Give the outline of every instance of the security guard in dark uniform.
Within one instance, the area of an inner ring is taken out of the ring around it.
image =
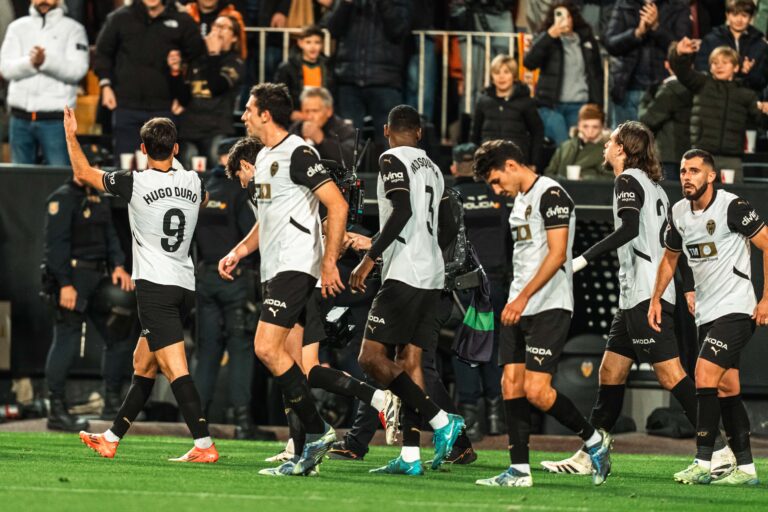
[[[494,195],[486,183],[474,181],[472,167],[473,158],[477,145],[470,143],[454,146],[451,171],[455,179],[453,187],[460,194],[463,201],[464,215],[467,238],[475,249],[479,259],[485,270],[491,286],[491,299],[497,329],[499,324],[499,316],[506,302],[507,294],[507,265],[510,260],[509,249],[511,243],[499,244],[499,240],[509,239],[508,219],[509,213],[504,202]],[[482,409],[480,401],[484,399],[488,434],[497,435],[505,433],[503,402],[501,395],[501,369],[496,363],[495,358],[490,362],[474,368],[454,358],[454,366],[459,412],[465,418],[468,436],[474,441],[481,439],[484,433],[479,413]],[[494,354],[497,350],[498,338],[494,335]]]
[[[85,335],[85,323],[89,315],[96,325],[105,327],[106,322],[97,322],[92,306],[102,307],[93,299],[107,273],[111,272],[111,281],[127,293],[133,290],[133,283],[124,268],[125,257],[114,227],[108,198],[70,178],[48,197],[45,232],[44,265],[48,291],[57,302],[52,344],[48,352],[45,371],[50,395],[48,428],[76,432],[87,428],[87,421],[69,414],[65,400],[66,378],[81,349],[81,341]],[[118,388],[107,392],[117,393],[118,405],[120,401],[120,376],[109,375],[107,382],[118,382]],[[108,362],[103,368],[119,371],[121,365]],[[98,329],[109,344],[109,331]],[[117,352],[115,356],[130,359],[130,355]]]
[[[204,184],[209,196],[208,204],[200,212],[196,231],[197,271],[196,297],[197,303],[197,365],[195,379],[204,407],[208,409],[213,399],[218,373],[226,347],[229,376],[229,396],[234,412],[236,438],[275,440],[274,434],[259,429],[254,426],[251,413],[251,391],[255,358],[252,341],[256,323],[255,310],[255,278],[252,270],[253,262],[242,261],[234,273],[234,281],[226,281],[220,278],[217,269],[219,260],[249,232],[255,223],[247,192],[236,182],[227,178],[225,172],[227,153],[237,139],[225,139],[217,149],[220,161],[215,167],[204,174]]]

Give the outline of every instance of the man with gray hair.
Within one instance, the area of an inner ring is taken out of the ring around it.
[[[291,133],[301,136],[310,145],[314,146],[320,155],[321,159],[329,159],[341,163],[345,163],[347,167],[351,167],[355,141],[355,131],[352,123],[334,114],[334,100],[328,89],[322,87],[306,88],[300,95],[301,110],[304,121],[297,121],[290,129]]]

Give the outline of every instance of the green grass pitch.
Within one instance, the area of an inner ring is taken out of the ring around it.
[[[219,440],[220,461],[213,465],[169,463],[165,459],[183,454],[191,445],[189,440],[180,438],[128,436],[122,443],[115,460],[102,459],[83,445],[75,434],[22,434],[0,433],[0,510],[17,512],[50,511],[222,511],[302,510],[321,511],[518,511],[675,511],[767,510],[768,500],[765,484],[752,488],[722,488],[711,486],[684,486],[673,481],[670,475],[686,466],[691,459],[677,456],[615,455],[613,474],[603,486],[594,488],[589,477],[549,474],[537,469],[539,460],[568,454],[532,453],[534,487],[529,489],[488,489],[474,485],[475,479],[495,475],[508,465],[506,452],[485,450],[474,465],[451,467],[419,477],[369,475],[367,470],[381,465],[398,454],[395,447],[375,447],[364,462],[325,461],[317,478],[288,477],[272,478],[258,475],[257,470],[269,466],[263,459],[283,448],[281,444]],[[758,472],[768,476],[768,461],[759,460]],[[423,455],[431,456],[431,447]]]

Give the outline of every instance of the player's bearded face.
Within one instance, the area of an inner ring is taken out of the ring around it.
[[[52,9],[57,5],[57,0],[37,0],[33,2],[33,4],[37,11],[41,13],[41,14],[45,14]]]
[[[708,173],[707,171],[700,171],[696,172],[683,172],[682,182],[683,194],[685,198],[691,201],[697,200],[704,194],[707,189],[708,185],[707,177]]]

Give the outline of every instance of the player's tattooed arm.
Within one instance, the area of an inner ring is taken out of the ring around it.
[[[66,142],[70,160],[72,166],[74,177],[79,181],[99,191],[105,191],[103,180],[104,172],[91,166],[81,148],[76,136],[77,124],[74,111],[67,106],[64,106],[64,125]]]

